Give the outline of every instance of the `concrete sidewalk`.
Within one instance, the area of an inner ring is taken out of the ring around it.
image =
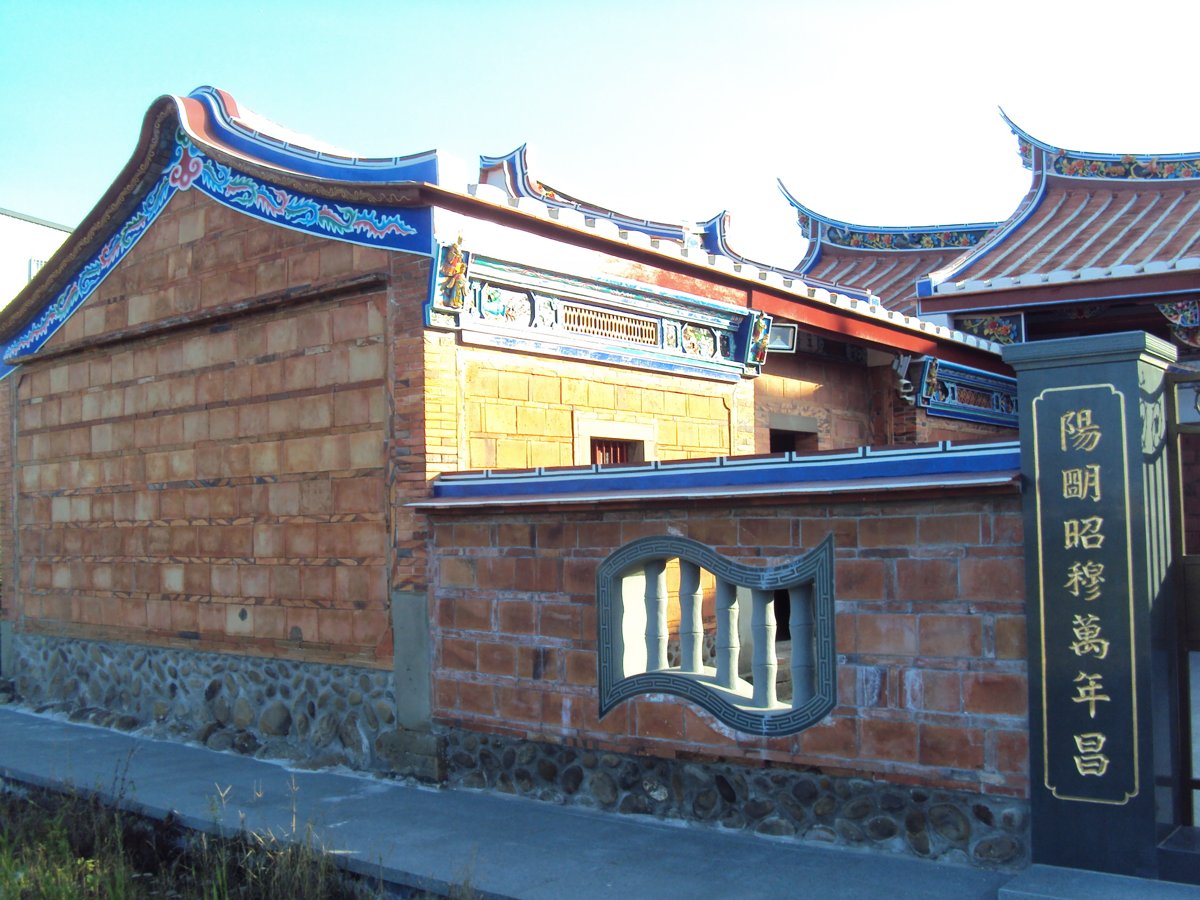
[[[161,818],[173,810],[189,827],[210,831],[246,828],[286,834],[311,822],[325,847],[343,851],[347,867],[393,884],[443,892],[463,881],[485,896],[522,898],[815,897],[819,898],[1196,897],[1200,892],[1183,886],[1035,867],[1017,876],[892,856],[583,810],[491,793],[430,788],[341,772],[294,771],[279,764],[72,723],[12,707],[0,707],[0,776],[37,785],[69,785],[122,799],[129,808]]]

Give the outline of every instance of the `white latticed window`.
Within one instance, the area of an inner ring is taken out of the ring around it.
[[[696,541],[666,536],[639,539],[617,550],[600,565],[598,577],[600,715],[624,700],[640,694],[669,693],[691,700],[728,725],[744,732],[766,735],[793,734],[822,719],[836,700],[833,593],[833,545],[831,537],[800,559],[771,567],[751,566],[729,560]]]

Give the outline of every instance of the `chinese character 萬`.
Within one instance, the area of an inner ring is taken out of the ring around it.
[[[1089,499],[1095,502],[1099,502],[1101,498],[1100,475],[1100,466],[1096,464],[1089,464],[1080,468],[1066,469],[1062,471],[1063,481],[1063,488],[1062,495],[1064,499]]]
[[[1100,530],[1103,524],[1102,517],[1094,516],[1080,519],[1067,519],[1063,521],[1064,531],[1064,549],[1072,549],[1076,547],[1081,547],[1085,549],[1101,549],[1105,537]]]
[[[1104,776],[1110,761],[1108,757],[1101,752],[1107,737],[1103,733],[1095,732],[1081,734],[1073,736],[1077,748],[1080,754],[1073,757],[1078,773],[1084,776]]]
[[[1078,685],[1076,689],[1077,695],[1071,699],[1077,703],[1085,703],[1089,705],[1089,717],[1094,719],[1096,710],[1096,703],[1101,702],[1110,702],[1112,698],[1100,692],[1104,689],[1101,680],[1102,676],[1098,674],[1090,674],[1081,672],[1073,681]]]
[[[1092,409],[1082,409],[1067,412],[1060,417],[1060,429],[1061,449],[1066,451],[1070,444],[1070,449],[1090,452],[1095,449],[1101,439],[1101,429],[1092,422]]]
[[[1101,631],[1099,618],[1092,613],[1085,616],[1077,615],[1073,616],[1072,630],[1077,640],[1069,646],[1077,656],[1092,654],[1099,659],[1105,659],[1111,642],[1100,636]]]

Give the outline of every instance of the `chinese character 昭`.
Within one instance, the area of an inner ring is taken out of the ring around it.
[[[1066,451],[1070,442],[1071,449],[1092,452],[1101,440],[1101,429],[1092,422],[1092,409],[1081,410],[1069,411],[1060,417],[1060,427],[1061,449]]]
[[[1098,674],[1089,674],[1081,672],[1073,681],[1079,685],[1076,689],[1078,695],[1071,699],[1077,703],[1087,703],[1089,707],[1089,717],[1094,719],[1095,715],[1097,702],[1110,702],[1112,698],[1100,692],[1104,689],[1101,680],[1102,676]]]
[[[1069,646],[1077,656],[1091,654],[1100,659],[1106,658],[1110,642],[1100,636],[1100,620],[1096,615],[1088,614],[1087,616],[1075,615],[1073,618],[1072,629],[1077,640]]]
[[[1084,776],[1104,776],[1110,761],[1108,757],[1101,752],[1107,737],[1100,732],[1079,734],[1073,736],[1080,755],[1073,757],[1078,773]]]
[[[1074,562],[1068,571],[1068,578],[1064,586],[1073,596],[1078,597],[1082,591],[1085,600],[1090,602],[1098,599],[1101,594],[1101,585],[1104,581],[1103,575],[1104,564],[1090,561],[1085,563]]]
[[[1070,519],[1064,520],[1064,549],[1072,549],[1076,547],[1082,547],[1086,549],[1100,549],[1103,543],[1104,536],[1100,531],[1103,524],[1102,517],[1095,516],[1079,519]]]
[[[1096,464],[1090,464],[1079,468],[1062,470],[1063,482],[1063,489],[1062,494],[1064,499],[1090,499],[1097,503],[1101,498],[1100,475],[1100,466]]]

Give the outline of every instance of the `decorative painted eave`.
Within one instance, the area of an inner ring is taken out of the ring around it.
[[[523,144],[509,153],[501,156],[480,156],[479,183],[500,187],[511,199],[532,198],[551,208],[576,210],[586,216],[606,220],[623,230],[639,232],[655,239],[675,241],[682,246],[698,247],[698,240],[694,230],[686,225],[657,222],[619,213],[596,204],[581,200],[546,184],[533,177],[530,171],[528,144]]]
[[[803,235],[810,243],[810,249],[797,269],[804,272],[810,267],[821,246],[828,245],[854,250],[900,252],[913,252],[950,249],[959,250],[976,246],[1001,223],[995,222],[952,224],[924,226],[867,226],[854,224],[820,214],[802,204],[779,179],[777,183],[782,194],[797,211],[797,219]]]
[[[1038,139],[1019,127],[1001,109],[1000,114],[1018,140],[1018,151],[1025,166],[1035,172],[1044,171],[1053,176],[1077,179],[1132,181],[1163,181],[1200,179],[1200,152],[1160,154],[1132,153],[1101,153],[1063,149]]]
[[[948,441],[925,447],[875,449],[871,448],[815,454],[786,453],[769,456],[726,457],[703,460],[655,461],[641,464],[471,472],[440,475],[433,481],[432,497],[409,505],[428,511],[533,505],[586,505],[658,501],[726,503],[733,500],[764,500],[776,503],[805,498],[921,491],[973,490],[1017,490],[1020,468],[1019,442],[954,444]]]

